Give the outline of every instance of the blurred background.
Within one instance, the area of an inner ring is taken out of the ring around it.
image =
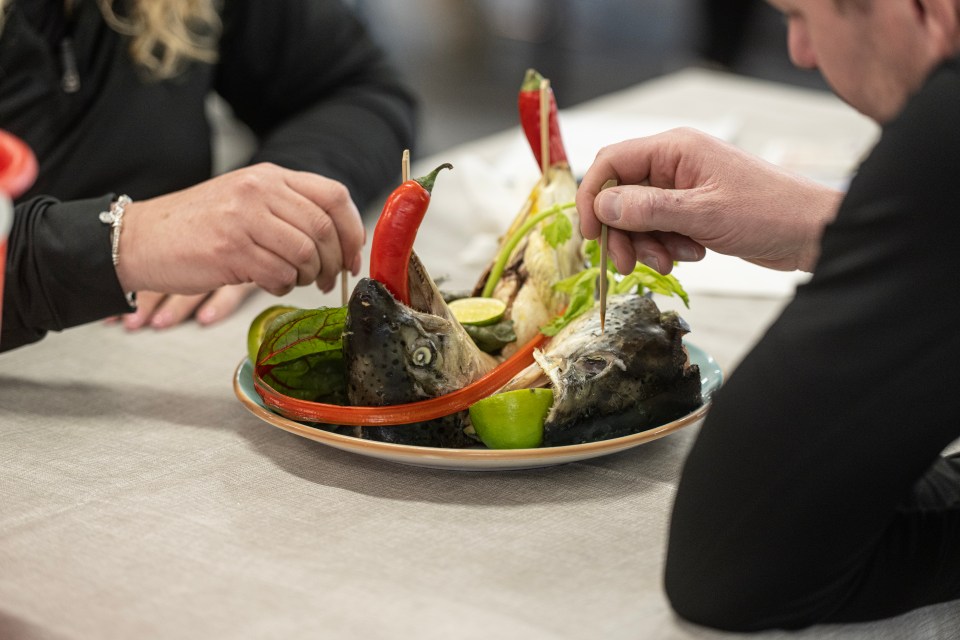
[[[786,27],[780,15],[762,0],[351,0],[356,9],[423,99],[419,157],[517,125],[516,95],[525,70],[533,66],[551,80],[561,109],[669,72],[694,65],[709,66],[748,76],[826,90],[817,73],[792,68],[786,52]]]

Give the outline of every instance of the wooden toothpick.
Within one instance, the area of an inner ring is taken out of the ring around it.
[[[549,118],[550,112],[550,81],[547,79],[543,79],[540,84],[539,93],[540,119],[541,167],[544,184],[546,184],[550,162]]]
[[[600,319],[601,333],[605,333],[605,324],[606,308],[608,289],[608,274],[607,270],[608,250],[608,226],[602,223],[600,238],[600,278],[599,287]],[[600,188],[602,190],[618,185],[617,180],[610,179]]]

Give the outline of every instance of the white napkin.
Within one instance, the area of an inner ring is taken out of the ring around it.
[[[444,278],[451,288],[470,288],[492,259],[500,236],[510,225],[539,179],[540,172],[528,143],[519,128],[510,131],[502,148],[481,158],[468,143],[444,155],[438,162],[450,161],[456,169],[444,172],[438,177],[431,204],[417,241],[417,251],[434,276]],[[650,135],[680,126],[691,126],[726,140],[734,140],[739,126],[730,118],[699,121],[660,117],[630,117],[585,111],[560,113],[560,125],[571,165],[576,173],[583,174],[602,147],[622,140]],[[807,274],[772,271],[735,258],[710,252],[702,262],[678,264],[674,273],[689,293],[721,294],[778,297],[791,295],[797,284],[806,280]]]

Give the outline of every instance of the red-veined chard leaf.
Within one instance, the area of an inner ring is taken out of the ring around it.
[[[346,315],[346,307],[303,309],[281,315],[268,326],[257,357],[256,370],[261,379],[279,392],[300,399],[340,404],[346,404],[346,389],[342,334]]]

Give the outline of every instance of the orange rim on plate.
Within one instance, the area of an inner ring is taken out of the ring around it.
[[[5,131],[0,130],[0,192],[6,193],[13,200],[21,195],[32,185],[36,178],[38,170],[38,165],[35,155],[28,145],[19,138]]]

